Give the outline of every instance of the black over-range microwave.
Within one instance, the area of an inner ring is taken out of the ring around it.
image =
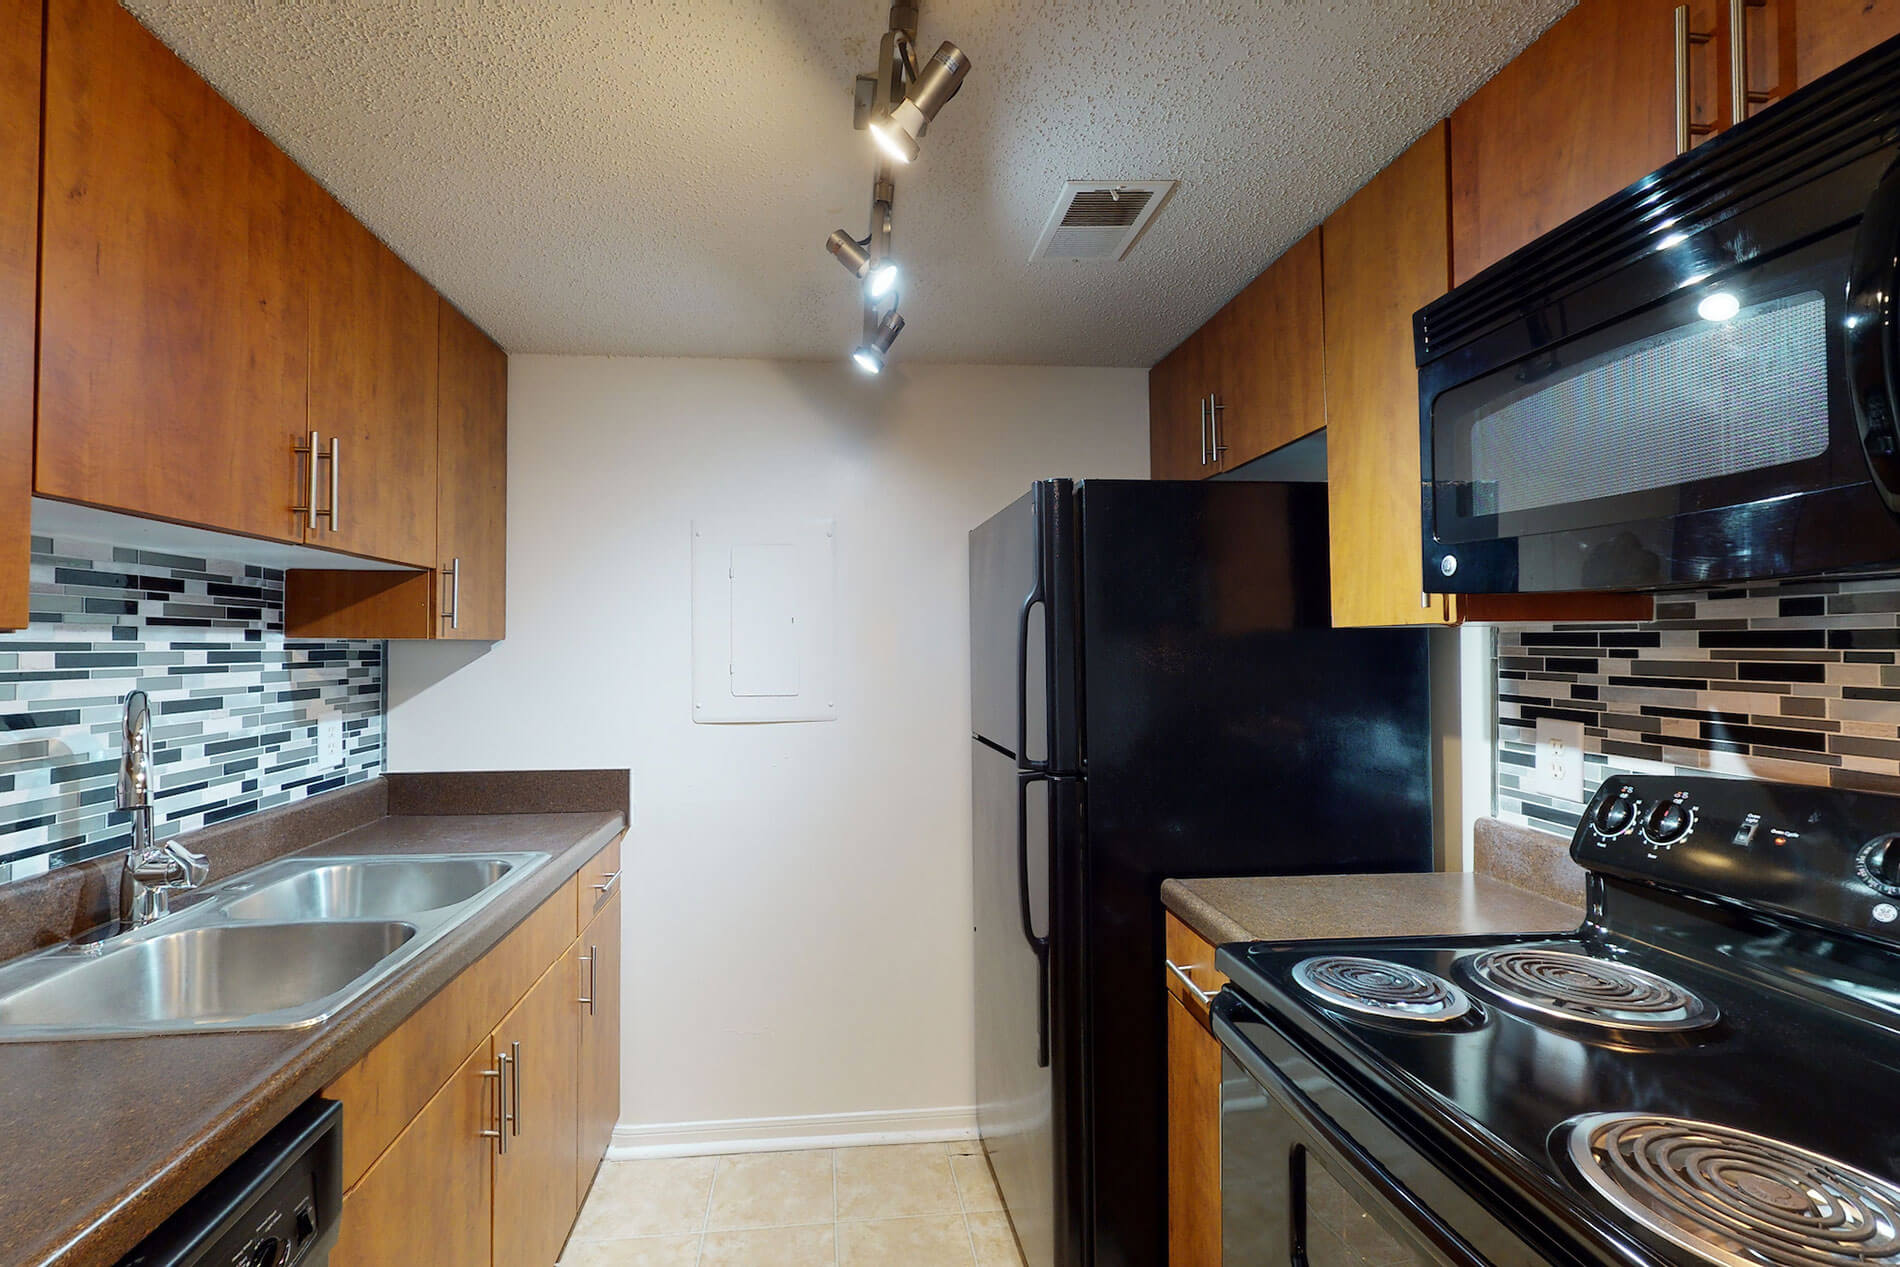
[[[1665,588],[1734,580],[1900,570],[1900,313],[1900,39],[1885,44],[1700,147],[1469,280],[1415,315],[1421,403],[1425,590],[1482,593]]]

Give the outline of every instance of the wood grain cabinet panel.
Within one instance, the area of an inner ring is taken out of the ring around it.
[[[499,1105],[497,1080],[484,1074],[495,1067],[485,1043],[462,1063],[384,1154],[345,1197],[339,1242],[330,1260],[353,1267],[411,1267],[422,1263],[451,1267],[488,1267],[505,1261],[492,1256],[492,1218],[495,1142],[481,1133],[496,1127]]]
[[[581,1014],[579,1055],[577,1204],[583,1202],[611,1140],[619,1109],[622,1004],[621,933],[622,904],[616,891],[583,932],[577,947],[584,968]]]
[[[1455,618],[1450,604],[1442,595],[1422,601],[1421,465],[1419,395],[1412,320],[1414,311],[1446,292],[1448,277],[1446,126],[1438,124],[1334,213],[1324,224],[1324,325],[1333,623],[1337,626],[1443,624]]]
[[[1206,412],[1206,387],[1201,369],[1205,329],[1196,332],[1149,370],[1150,416],[1150,477],[1157,480],[1201,479],[1217,472],[1218,467],[1210,463]]]
[[[310,371],[307,427],[320,436],[322,453],[336,457],[319,462],[319,514],[309,523],[308,544],[428,568],[436,558],[438,297],[429,285],[326,193],[309,216]]]
[[[1882,42],[1900,34],[1900,0],[1770,0],[1761,8],[1751,8],[1751,80],[1758,91],[1776,92],[1774,76],[1780,64],[1772,46],[1763,53],[1753,53],[1765,41],[1785,36],[1791,24],[1795,86],[1807,84]],[[1754,73],[1757,64],[1766,68],[1766,80]],[[1791,9],[1792,22],[1784,20]]]
[[[1167,1011],[1168,1267],[1222,1267],[1221,1111],[1222,1046],[1212,1033],[1176,996],[1162,1000]]]
[[[1676,154],[1675,0],[1581,0],[1571,11],[1483,86],[1451,115],[1449,136],[1452,191],[1452,258],[1454,279],[1459,283],[1671,160]],[[1691,0],[1690,27],[1709,39],[1690,45],[1689,71],[1693,120],[1717,129],[1728,124],[1726,6],[1715,0]]]
[[[34,433],[34,363],[37,305],[42,5],[37,0],[0,0],[0,165],[0,630],[23,628],[28,624],[30,532]]]
[[[510,1134],[507,1151],[496,1158],[494,1196],[494,1260],[495,1264],[555,1264],[578,1210],[579,1028],[576,1023],[576,964],[571,953],[552,966],[494,1032],[493,1056],[508,1055]]]
[[[1220,470],[1230,470],[1323,428],[1326,419],[1322,345],[1323,333],[1320,231],[1314,230],[1291,247],[1234,298],[1208,323],[1203,374],[1214,403],[1213,427]]]
[[[441,593],[434,636],[449,639],[500,640],[505,634],[507,467],[507,357],[500,347],[444,299],[441,303],[438,326],[439,424],[438,448],[437,557]]]
[[[43,231],[36,488],[43,495],[276,540],[302,541],[304,519],[294,512],[302,469],[293,448],[304,433],[309,347],[306,277],[297,255],[321,192],[284,154],[112,0],[62,0],[49,6],[45,48]]]

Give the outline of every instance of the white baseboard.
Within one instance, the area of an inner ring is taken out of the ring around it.
[[[609,1161],[904,1143],[968,1140],[977,1137],[976,1118],[973,1106],[924,1109],[651,1124],[618,1124],[606,1156]]]

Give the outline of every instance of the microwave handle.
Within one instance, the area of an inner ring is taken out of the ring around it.
[[[1846,374],[1864,452],[1877,489],[1890,508],[1900,514],[1900,394],[1896,377],[1900,367],[1900,305],[1895,290],[1900,287],[1900,162],[1896,162],[1882,177],[1868,201],[1856,238],[1849,277],[1843,336]]]

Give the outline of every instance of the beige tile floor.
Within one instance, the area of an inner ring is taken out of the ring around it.
[[[561,1267],[1021,1267],[1021,1260],[979,1144],[958,1142],[604,1163],[561,1258]]]

